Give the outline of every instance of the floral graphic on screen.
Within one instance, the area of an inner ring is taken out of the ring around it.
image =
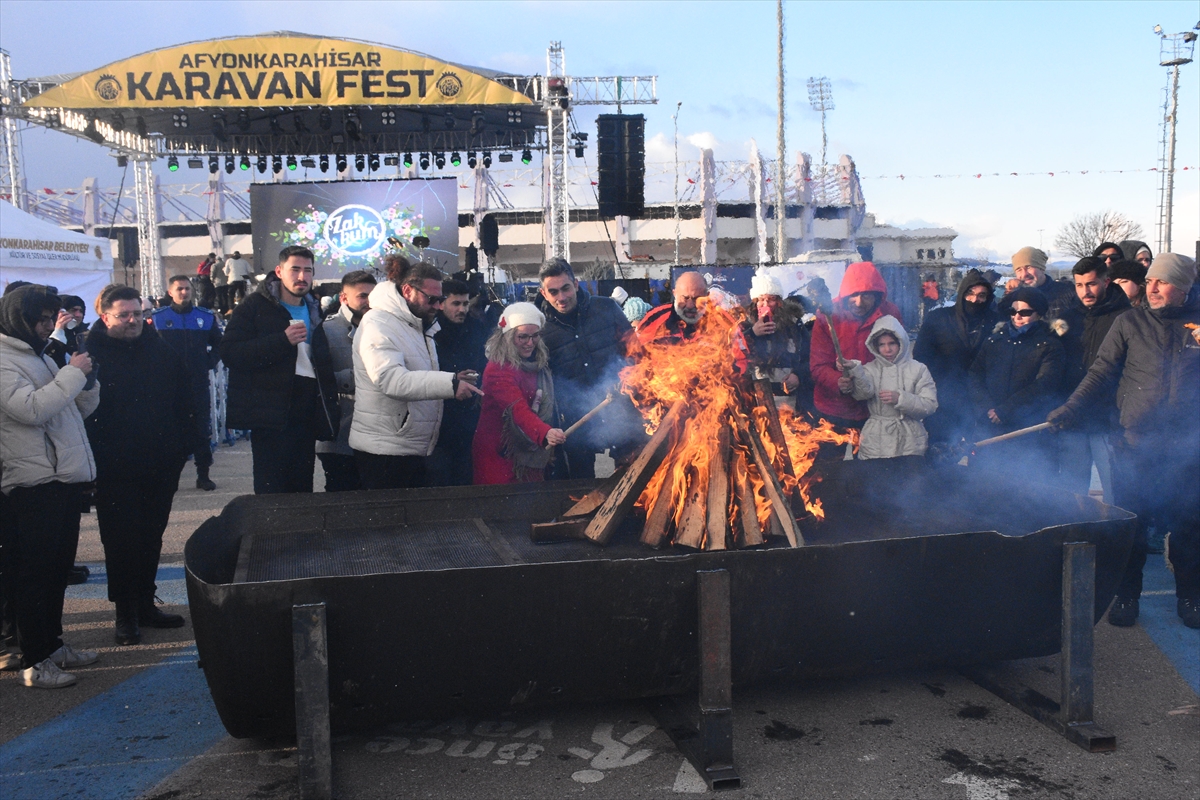
[[[310,204],[303,209],[294,210],[292,216],[284,219],[285,228],[271,233],[272,238],[284,246],[298,245],[308,247],[320,261],[339,266],[360,263],[362,259],[380,255],[391,236],[405,243],[417,236],[429,236],[440,227],[426,225],[423,214],[411,207],[397,203],[379,210],[360,204],[347,204],[327,213]]]

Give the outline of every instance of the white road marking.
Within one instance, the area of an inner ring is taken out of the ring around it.
[[[690,761],[684,759],[676,776],[672,790],[677,793],[703,794],[707,792],[707,785]]]

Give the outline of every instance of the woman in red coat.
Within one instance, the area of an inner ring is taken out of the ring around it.
[[[482,383],[484,394],[480,416],[473,442],[474,484],[502,484],[543,481],[545,468],[553,458],[553,446],[564,444],[566,436],[560,428],[555,427],[554,388],[548,365],[549,351],[540,338],[545,316],[532,303],[516,303],[506,308],[486,346],[488,360]]]

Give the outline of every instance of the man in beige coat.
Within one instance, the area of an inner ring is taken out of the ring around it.
[[[52,689],[75,684],[76,676],[63,670],[91,665],[98,660],[96,652],[75,650],[62,642],[62,613],[65,591],[78,542],[83,486],[96,478],[95,464],[82,419],[97,409],[100,388],[89,376],[94,368],[87,353],[76,353],[61,370],[44,352],[61,300],[45,286],[28,285],[7,293],[0,302],[0,461],[4,465],[0,488],[6,497],[9,511],[4,526],[5,578],[11,580],[19,642],[22,650],[21,682],[29,687]]]

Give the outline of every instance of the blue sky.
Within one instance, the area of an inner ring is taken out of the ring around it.
[[[1027,243],[1051,248],[1055,232],[1075,214],[1113,208],[1139,221],[1153,244],[1157,207],[1157,172],[1100,173],[1104,170],[1143,170],[1157,165],[1165,69],[1159,66],[1155,23],[1170,31],[1190,30],[1200,15],[1196,2],[952,3],[786,3],[789,162],[799,149],[820,153],[820,118],[807,107],[806,78],[825,74],[832,80],[836,109],[829,116],[830,155],[851,154],[863,176],[868,207],[882,222],[952,226],[961,233],[954,247],[961,256],[1005,257]],[[745,159],[751,137],[766,154],[775,151],[775,6],[773,2],[162,2],[30,2],[7,0],[0,4],[0,45],[10,53],[17,77],[89,70],[135,53],[187,41],[284,29],[369,40],[420,51],[451,61],[533,74],[544,70],[547,42],[562,40],[570,75],[659,75],[659,106],[639,108],[647,114],[648,161],[671,160],[672,113],[680,100],[681,158],[696,158],[696,143],[714,147],[718,159]],[[24,136],[29,186],[78,187],[89,174],[115,186],[121,175],[102,148],[53,133],[32,130]],[[1177,166],[1193,168],[1176,176],[1175,250],[1191,254],[1200,233],[1200,152],[1198,64],[1183,66]],[[976,174],[1001,173],[1004,177],[932,178]],[[589,115],[579,114],[581,129],[593,129]],[[1057,174],[1012,177],[1009,172]]]

